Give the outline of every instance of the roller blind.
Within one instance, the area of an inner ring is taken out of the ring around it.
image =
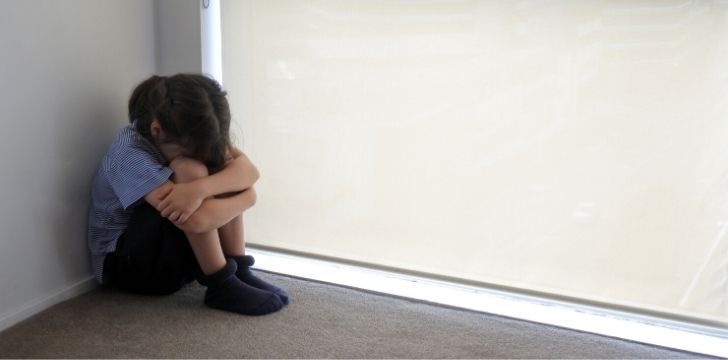
[[[370,0],[362,1],[239,0],[222,2],[224,83],[229,93],[239,141],[262,172],[257,205],[245,215],[247,242],[390,267],[679,315],[728,324],[728,36],[728,6],[722,1],[518,1]]]

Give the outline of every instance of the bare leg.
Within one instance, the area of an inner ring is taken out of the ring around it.
[[[235,261],[228,261],[224,255],[220,237],[219,228],[200,234],[185,233],[204,275],[197,279],[203,285],[207,286],[205,297],[205,304],[214,308],[251,315],[262,315],[280,310],[284,305],[281,299],[271,291],[266,291],[246,284],[236,277],[238,269]],[[189,182],[208,175],[208,171],[204,164],[195,160],[186,158],[174,159],[170,165],[174,173],[172,181],[180,183]],[[242,247],[242,236],[239,243]],[[231,227],[231,231],[237,229]],[[239,228],[242,235],[242,227]]]
[[[197,234],[189,233],[185,233],[197,260],[204,274],[209,275],[225,267],[226,261],[220,241],[220,237],[217,230],[213,230],[203,233]],[[174,173],[171,181],[178,183],[182,183],[189,182],[208,175],[208,170],[203,164],[194,160],[185,158],[177,158],[170,165]]]
[[[243,225],[243,215],[241,214],[222,227],[218,229],[219,236],[223,253],[227,256],[245,256],[244,228]]]

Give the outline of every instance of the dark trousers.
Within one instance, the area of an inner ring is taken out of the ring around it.
[[[150,295],[163,295],[172,293],[193,280],[201,271],[184,232],[167,219],[162,217],[159,212],[145,201],[135,206],[127,228],[118,240],[115,252],[106,255],[104,266],[104,282],[112,286],[134,293]]]

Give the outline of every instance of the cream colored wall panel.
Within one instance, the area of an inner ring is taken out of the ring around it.
[[[228,1],[223,3],[224,76],[246,150],[261,169],[258,204],[246,217],[249,242],[396,267],[728,322],[728,53],[728,4],[720,1],[277,1]]]

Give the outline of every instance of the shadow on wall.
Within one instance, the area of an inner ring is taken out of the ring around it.
[[[126,117],[120,118],[117,114],[124,114],[120,109],[118,94],[89,91],[94,97],[76,99],[75,103],[67,105],[67,113],[63,116],[67,126],[59,127],[59,131],[53,139],[57,141],[52,147],[57,153],[53,155],[58,161],[56,165],[53,194],[58,194],[59,200],[51,202],[55,208],[48,211],[53,217],[48,220],[54,230],[52,243],[56,246],[55,252],[60,260],[61,265],[73,258],[74,265],[62,266],[54,271],[63,272],[65,278],[76,278],[80,275],[74,271],[85,266],[91,274],[89,254],[86,247],[87,214],[90,195],[91,182],[103,155],[118,129],[126,124]],[[83,262],[83,266],[76,266],[76,261]]]

